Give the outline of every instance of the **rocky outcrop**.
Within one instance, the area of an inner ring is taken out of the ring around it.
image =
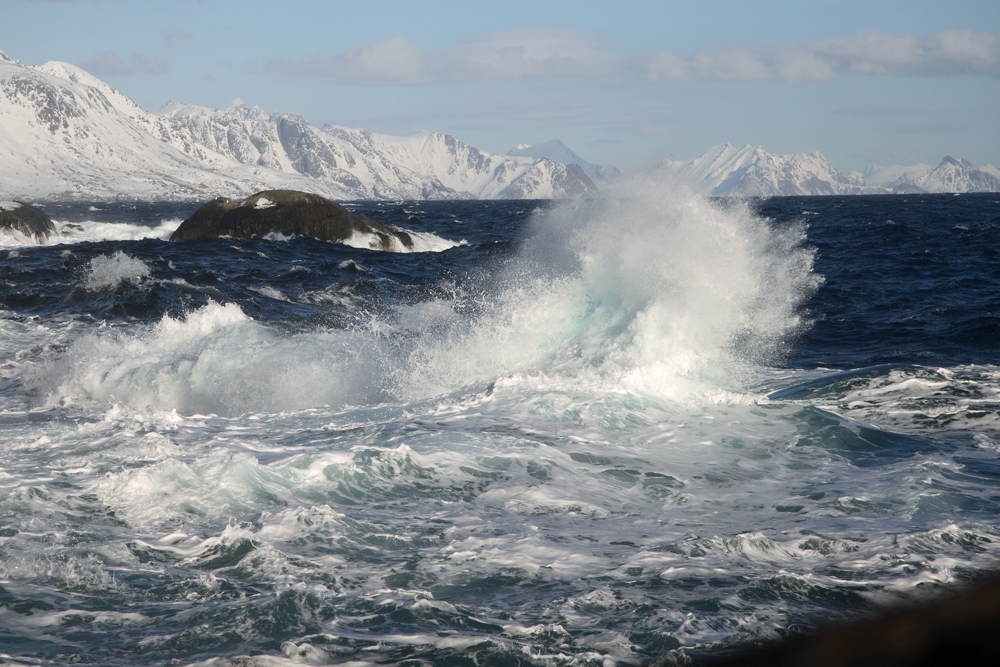
[[[374,249],[391,250],[398,246],[413,248],[412,240],[408,233],[396,227],[351,212],[339,205],[316,194],[290,190],[268,190],[253,195],[240,204],[228,198],[220,197],[206,203],[180,225],[170,237],[171,241],[227,236],[237,238],[263,237],[269,234],[280,234],[286,236],[302,235],[335,242],[342,242],[357,236],[367,237],[369,246]]]
[[[42,209],[17,201],[0,201],[0,229],[12,229],[29,236],[42,240],[47,238],[56,231],[50,217]]]
[[[982,583],[949,596],[927,602],[921,605],[896,609],[877,617],[825,627],[812,632],[792,634],[783,642],[716,659],[707,659],[695,663],[715,667],[757,667],[763,665],[778,667],[821,667],[875,665],[882,667],[921,667],[943,665],[987,665],[1000,663],[1000,643],[996,640],[1000,629],[1000,581],[995,580]]]

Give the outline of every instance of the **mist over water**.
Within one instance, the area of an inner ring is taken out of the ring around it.
[[[949,204],[965,230],[936,227],[919,212],[941,205],[940,198],[823,198],[800,201],[710,202],[650,175],[624,184],[601,200],[558,203],[478,202],[358,203],[356,209],[434,240],[432,252],[386,253],[295,237],[167,243],[156,230],[182,211],[137,208],[109,222],[78,220],[85,241],[18,246],[0,270],[0,455],[0,655],[9,662],[67,664],[84,654],[103,664],[212,664],[249,655],[259,664],[649,664],[659,657],[706,656],[732,645],[780,635],[789,627],[847,616],[952,586],[998,563],[998,370],[980,357],[950,362],[946,349],[971,349],[960,328],[938,348],[937,310],[911,318],[910,349],[864,337],[909,306],[912,289],[882,290],[880,312],[866,311],[873,255],[896,226],[906,225],[908,242],[881,262],[906,261],[932,247],[940,256],[988,247],[1000,228],[984,198]],[[826,364],[861,349],[908,356],[911,362]],[[962,265],[976,285],[999,284],[976,272],[995,270],[985,257]],[[920,297],[947,300],[950,275]],[[853,317],[874,319],[843,337],[837,328]],[[100,239],[99,225],[132,225]]]

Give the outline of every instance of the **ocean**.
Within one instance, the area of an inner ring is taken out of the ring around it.
[[[649,175],[623,183],[600,200],[353,202],[348,208],[414,232],[419,252],[395,253],[304,238],[164,240],[198,203],[41,203],[62,233],[40,244],[12,233],[0,237],[0,660],[14,665],[638,665],[695,660],[947,591],[997,570],[1000,553],[1000,194],[706,199]]]

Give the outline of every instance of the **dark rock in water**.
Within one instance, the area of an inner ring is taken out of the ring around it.
[[[0,201],[0,229],[13,229],[23,234],[32,236],[40,240],[47,238],[56,231],[50,217],[41,209],[34,206],[17,201]]]
[[[785,642],[725,658],[694,661],[695,665],[708,667],[931,667],[950,665],[1000,665],[1000,580],[992,580],[925,604],[896,610],[879,617],[833,626],[792,638]]]
[[[209,237],[216,237],[225,234],[219,230],[225,215],[238,207],[237,203],[227,197],[218,197],[204,204],[195,211],[190,217],[185,220],[171,236],[169,240],[182,240]]]
[[[171,236],[169,240],[184,240],[224,236],[247,238],[275,233],[287,236],[302,235],[314,237],[323,240],[339,242],[347,240],[357,233],[369,236],[371,248],[391,251],[396,243],[406,248],[412,248],[412,238],[403,230],[349,211],[343,207],[316,194],[287,190],[271,190],[255,194],[239,205],[230,199],[221,196],[201,206],[192,216],[185,220]]]

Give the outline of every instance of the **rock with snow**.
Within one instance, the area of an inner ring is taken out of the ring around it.
[[[174,231],[169,240],[184,240],[217,237],[224,234],[225,227],[223,221],[226,215],[240,205],[228,197],[217,197],[201,206]]]
[[[219,197],[206,203],[180,225],[170,237],[171,241],[227,236],[235,238],[263,237],[272,234],[287,236],[309,236],[323,240],[341,242],[360,236],[370,239],[369,245],[375,249],[391,250],[396,246],[413,248],[411,236],[399,228],[351,212],[343,207],[316,194],[289,190],[270,190],[255,194],[239,205],[229,198]]]
[[[597,183],[614,176],[616,170],[588,163],[558,141],[516,148],[505,156],[485,152],[445,134],[424,132],[403,138],[329,125],[319,129],[293,113],[268,113],[237,100],[223,111],[173,102],[156,112],[147,112],[106,82],[69,64],[53,62],[34,68],[0,55],[0,199],[138,199],[205,200],[222,191],[241,197],[267,189],[305,190],[336,200],[478,198],[483,199],[556,198],[598,194]],[[990,166],[975,168],[965,159],[948,157],[933,169],[928,166],[873,168],[866,174],[838,172],[820,153],[772,155],[760,147],[720,145],[694,160],[665,164],[708,195],[746,196],[1000,191],[1000,171]]]
[[[47,238],[56,231],[51,219],[45,211],[37,207],[18,201],[7,201],[0,201],[0,229],[11,229],[27,236],[32,236],[39,240]]]

